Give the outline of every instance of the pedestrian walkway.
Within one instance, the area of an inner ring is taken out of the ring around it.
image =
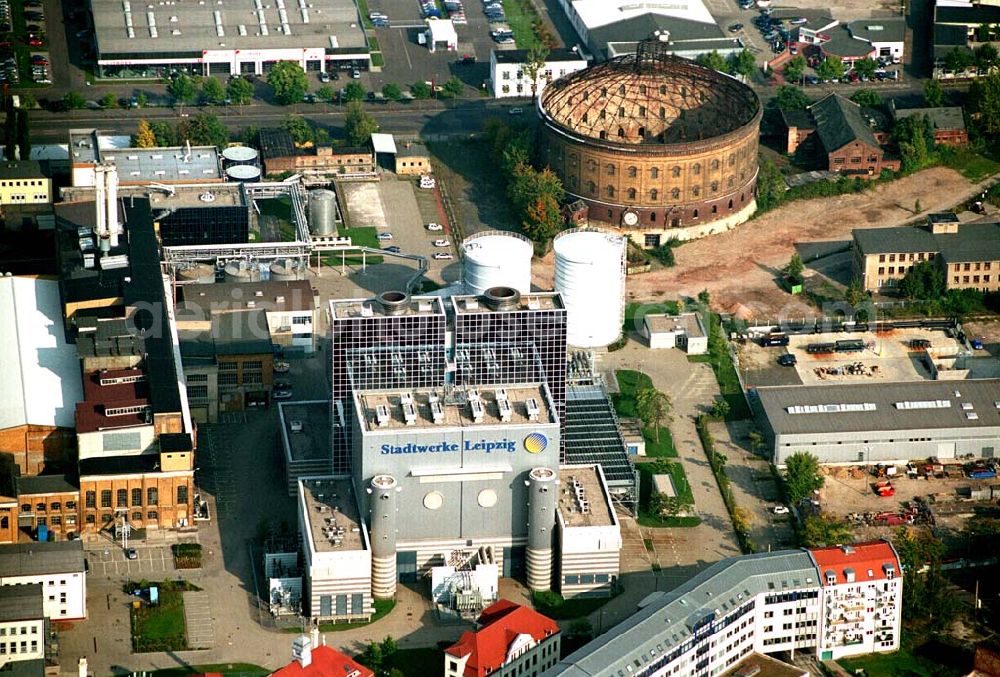
[[[214,648],[215,640],[209,592],[204,591],[189,591],[182,594],[184,609],[186,633],[189,647],[193,649],[209,649]]]

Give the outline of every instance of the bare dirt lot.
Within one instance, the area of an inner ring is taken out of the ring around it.
[[[676,266],[629,278],[627,287],[630,300],[653,300],[660,295],[693,297],[705,288],[711,293],[713,308],[730,311],[740,303],[756,317],[814,317],[819,311],[779,288],[776,278],[795,250],[799,250],[807,264],[806,275],[817,274],[808,267],[815,254],[841,250],[849,243],[852,228],[883,227],[903,224],[915,218],[913,207],[919,197],[924,213],[946,210],[982,188],[950,169],[935,167],[878,187],[865,193],[795,201],[765,214],[728,232],[685,244],[675,250]],[[545,288],[552,288],[554,267],[551,254],[534,264],[535,282]]]

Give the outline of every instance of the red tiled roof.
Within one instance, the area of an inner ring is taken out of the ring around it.
[[[326,645],[321,645],[311,650],[311,664],[305,668],[296,660],[273,673],[271,677],[347,677],[351,676],[360,677],[374,677],[374,673],[345,655]]]
[[[105,414],[106,408],[149,405],[149,389],[147,381],[107,385],[100,385],[101,379],[135,376],[144,374],[141,369],[97,371],[87,374],[83,380],[84,390],[84,401],[76,404],[76,429],[80,433],[92,432],[102,429],[128,427],[147,424],[143,414],[118,415],[110,417]]]
[[[821,586],[830,585],[827,581],[828,573],[833,572],[836,584],[848,583],[846,570],[853,570],[855,582],[861,583],[870,581],[887,579],[886,568],[890,569],[894,578],[901,575],[900,566],[894,551],[887,541],[875,541],[848,545],[809,549],[810,553],[818,567]]]
[[[449,655],[460,657],[469,656],[464,673],[465,677],[484,677],[499,668],[505,660],[510,645],[519,634],[530,634],[538,643],[560,631],[555,622],[533,610],[506,600],[500,600],[483,611],[479,619],[480,629],[476,632],[465,632],[457,642],[446,650]]]

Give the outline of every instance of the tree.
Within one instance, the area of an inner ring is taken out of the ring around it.
[[[291,135],[295,143],[301,145],[312,143],[315,138],[314,130],[311,124],[304,118],[298,115],[286,115],[282,125]]]
[[[933,629],[949,625],[957,611],[957,600],[943,574],[941,564],[946,549],[941,540],[927,532],[916,532],[901,526],[893,536],[892,541],[899,555],[903,576],[902,608],[904,616],[911,620],[929,620]]]
[[[930,79],[925,81],[923,91],[924,100],[927,107],[939,107],[943,105],[944,92],[940,82],[936,79]]]
[[[726,59],[717,52],[713,51],[699,55],[696,60],[700,65],[725,73],[729,73],[729,64]]]
[[[380,642],[370,642],[366,647],[362,655],[357,658],[359,662],[371,669],[377,677],[394,677],[400,674],[398,670],[390,666],[390,659],[397,651],[397,643],[391,636],[387,636]]]
[[[167,91],[177,104],[181,105],[193,103],[198,95],[198,90],[197,85],[193,78],[183,74],[174,78],[167,86]]]
[[[135,95],[136,106],[139,108],[145,108],[148,104],[148,97],[144,92],[140,91]]]
[[[846,302],[853,306],[858,306],[870,300],[871,296],[869,292],[865,291],[861,279],[853,276],[846,288],[844,297]]]
[[[899,283],[898,288],[899,292],[903,297],[914,300],[936,300],[942,298],[945,292],[945,274],[934,262],[924,261],[916,264],[909,269]]]
[[[783,76],[787,83],[797,83],[801,81],[805,71],[806,65],[806,61],[803,56],[799,55],[791,59],[784,67],[783,72]],[[786,107],[781,109],[788,110]]]
[[[83,108],[86,104],[86,99],[79,92],[73,91],[68,91],[63,98],[63,103],[66,108],[71,110]]]
[[[779,109],[784,111],[799,110],[803,110],[812,102],[800,87],[792,85],[783,85],[778,88],[775,98],[775,102]]]
[[[226,87],[226,95],[234,104],[243,105],[250,103],[253,97],[254,91],[253,83],[242,77],[234,77],[228,83]]]
[[[201,92],[201,96],[204,101],[210,104],[218,104],[223,103],[226,97],[225,89],[217,77],[207,77],[202,81]]]
[[[23,92],[19,94],[19,107],[23,109],[32,109],[38,107],[37,99],[29,92]]]
[[[708,308],[710,304],[710,293],[707,289],[703,289],[698,293],[697,298],[698,301],[703,307]]]
[[[860,89],[851,96],[851,100],[863,107],[876,108],[880,107],[884,104],[881,96],[877,91],[870,89]]]
[[[456,77],[451,77],[442,87],[441,92],[442,98],[454,98],[460,96],[464,90],[464,85],[460,79]]]
[[[746,435],[752,452],[756,453],[765,445],[765,437],[759,430],[752,430]]]
[[[544,67],[550,50],[543,44],[537,43],[528,50],[524,67],[524,71],[530,80],[531,84],[531,94],[533,99],[537,94],[539,74]]]
[[[382,93],[385,98],[390,101],[398,101],[402,99],[402,90],[396,83],[386,83],[382,88]]]
[[[731,58],[728,71],[741,76],[748,80],[756,70],[756,61],[752,53],[745,49]]]
[[[177,135],[178,141],[187,141],[194,145],[203,145],[214,146],[218,148],[225,148],[229,142],[230,136],[227,128],[215,114],[202,113],[186,119],[177,127]]]
[[[752,513],[744,507],[736,507],[733,511],[732,516],[732,520],[734,528],[737,532],[747,535],[749,535],[752,524]]]
[[[410,92],[413,97],[418,100],[430,98],[432,91],[429,85],[425,82],[420,81],[413,84],[410,88]]]
[[[840,58],[834,57],[826,57],[819,65],[816,69],[817,76],[824,81],[828,81],[843,78],[845,71],[845,67],[843,62]]]
[[[809,497],[816,490],[820,489],[824,483],[824,479],[820,472],[818,460],[815,456],[807,452],[797,452],[787,458],[784,478],[786,494],[790,502],[794,505],[798,505],[802,499]]]
[[[278,61],[273,67],[267,78],[267,83],[272,87],[275,97],[279,103],[286,105],[300,103],[308,90],[308,80],[305,72],[297,63],[289,61]]]
[[[541,242],[549,240],[562,228],[563,220],[558,201],[549,193],[540,193],[523,208],[522,230],[532,241]]]
[[[1000,73],[992,73],[987,76],[976,79],[969,88],[967,108],[975,125],[981,134],[991,137],[1000,135]]]
[[[945,70],[955,73],[965,71],[974,64],[974,58],[968,48],[956,46],[949,52],[945,56],[943,62]]]
[[[148,121],[144,119],[140,119],[137,124],[137,131],[133,139],[133,146],[140,148],[152,148],[157,146],[157,142],[156,137]]]
[[[804,265],[800,255],[796,252],[794,252],[785,268],[785,273],[788,278],[796,283],[801,283],[804,269]]]
[[[100,98],[99,103],[102,108],[109,109],[118,108],[118,102],[117,98],[113,92],[107,92]]]
[[[571,622],[567,631],[568,637],[587,641],[593,637],[593,627],[590,621],[586,617],[576,619]]]
[[[153,121],[148,124],[156,140],[155,146],[160,147],[166,147],[175,145],[177,138],[174,130],[168,122],[162,121]]]
[[[351,81],[343,88],[343,100],[349,103],[362,101],[365,98],[366,92],[363,86],[359,82]]]
[[[16,109],[17,147],[20,159],[25,160],[30,159],[31,141],[31,136],[29,132],[28,115],[27,111],[23,109]]]
[[[757,204],[759,210],[764,211],[777,207],[784,200],[784,194],[788,188],[780,171],[770,159],[764,159],[760,164],[757,187]]]
[[[862,80],[870,80],[875,77],[875,73],[879,66],[875,60],[870,58],[867,58],[856,61],[854,64],[854,70]]]
[[[330,85],[323,85],[317,89],[316,94],[317,100],[328,103],[333,101],[336,97],[336,92]]]
[[[653,388],[643,388],[636,393],[636,410],[645,426],[653,429],[655,443],[659,443],[659,430],[662,424],[669,420],[672,403],[669,396]]]
[[[977,46],[973,52],[973,59],[978,72],[981,73],[988,73],[995,69],[1000,62],[1000,55],[997,50],[992,44],[987,43]]]
[[[854,540],[853,530],[850,525],[837,519],[831,515],[807,516],[799,535],[800,546],[807,547],[822,547],[851,542]]]
[[[893,128],[893,136],[899,148],[901,161],[901,170],[906,171],[912,171],[923,167],[930,161],[934,143],[934,125],[926,115],[908,117],[897,121]]]
[[[361,146],[368,143],[372,134],[378,131],[379,126],[373,117],[366,112],[360,102],[355,101],[348,104],[345,119],[345,131],[349,144],[355,146]]]
[[[712,417],[723,421],[730,412],[731,408],[729,402],[724,397],[720,396],[713,401],[712,412]]]

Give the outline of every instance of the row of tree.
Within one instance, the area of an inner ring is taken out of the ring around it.
[[[715,51],[699,55],[696,60],[700,65],[725,73],[749,78],[754,72],[756,68],[755,58],[747,49],[736,54],[725,57]]]
[[[524,234],[537,243],[545,243],[562,229],[564,223],[560,208],[565,192],[560,178],[547,167],[539,170],[532,165],[534,149],[534,131],[529,128],[513,128],[496,119],[486,122],[486,133],[507,185],[507,194],[520,221]]]

